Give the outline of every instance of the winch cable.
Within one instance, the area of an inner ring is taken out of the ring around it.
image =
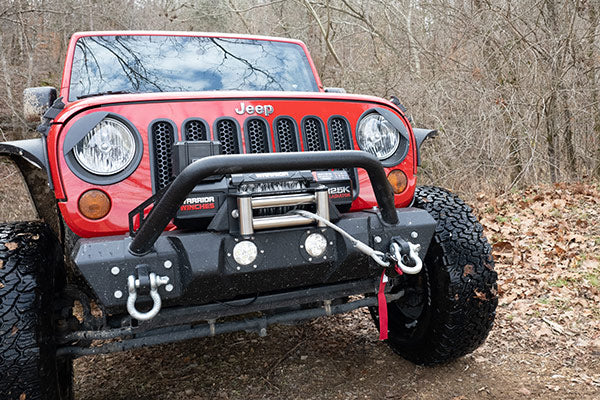
[[[374,249],[352,236],[342,229],[328,220],[314,213],[303,210],[295,210],[290,213],[295,214],[321,222],[346,238],[360,251],[367,255],[377,262],[380,266],[384,267],[380,280],[379,287],[377,295],[378,299],[379,333],[379,340],[388,340],[388,324],[387,301],[385,294],[385,286],[388,281],[388,277],[386,273],[387,268],[392,264],[384,259],[387,258],[393,261],[393,257],[390,257],[382,252]],[[394,262],[394,269],[398,275],[403,275],[402,271],[398,266],[397,262]]]

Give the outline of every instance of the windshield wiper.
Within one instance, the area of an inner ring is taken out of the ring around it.
[[[96,96],[106,95],[119,94],[128,94],[133,93],[133,92],[122,90],[120,91],[107,91],[95,93],[88,94],[82,95],[77,97],[77,99],[81,99]]]

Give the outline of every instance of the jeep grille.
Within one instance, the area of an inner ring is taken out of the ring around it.
[[[296,128],[295,124],[291,118],[284,117],[277,119],[275,125],[276,139],[278,142],[278,150],[281,152],[298,152],[298,144]]]
[[[347,123],[343,118],[335,117],[331,118],[329,127],[330,145],[332,150],[347,150],[352,149],[350,142],[350,137]]]
[[[305,139],[304,148],[305,151],[319,151],[326,150],[325,141],[323,135],[324,134],[321,121],[313,117],[309,117],[304,120],[303,125],[304,141]]]
[[[249,153],[264,153],[269,152],[269,133],[266,122],[264,120],[257,118],[251,118],[246,121],[246,139]]]
[[[158,121],[153,124],[151,130],[151,140],[153,147],[154,163],[153,167],[154,169],[155,189],[159,190],[165,187],[173,180],[172,159],[172,149],[174,141],[174,129],[170,122],[164,121]]]
[[[206,126],[204,122],[200,120],[190,120],[185,123],[184,130],[185,139],[188,141],[203,141],[208,140],[208,134]]]
[[[236,123],[234,121],[227,119],[222,119],[217,122],[216,127],[216,136],[215,138],[221,142],[221,149],[223,154],[236,154],[240,153],[240,146],[238,138],[238,131]]]
[[[317,117],[312,116],[296,121],[290,117],[285,116],[276,118],[272,127],[276,143],[272,143],[269,123],[263,118],[249,117],[244,124],[244,134],[246,146],[246,153],[265,153],[274,150],[280,152],[313,151],[328,150],[353,150],[353,142],[349,123],[344,117],[332,116],[327,122],[329,137],[328,143],[323,121]],[[172,163],[172,147],[175,140],[175,132],[174,127],[169,121],[161,120],[154,123],[151,128],[151,136],[152,150],[155,162],[153,166],[155,187],[158,191],[165,187],[173,180]],[[223,154],[237,154],[242,152],[238,124],[233,120],[228,118],[218,119],[214,127],[213,138],[221,142],[221,150]],[[182,135],[184,140],[193,141],[210,140],[211,136],[208,126],[202,119],[196,118],[187,120],[182,127]],[[354,188],[358,187],[356,170],[347,170],[352,180]],[[297,126],[302,126],[303,150],[300,144]]]

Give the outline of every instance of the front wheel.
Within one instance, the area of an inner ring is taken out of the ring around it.
[[[427,365],[447,362],[472,352],[484,342],[493,324],[497,302],[497,278],[491,253],[491,248],[484,236],[482,227],[466,204],[447,190],[435,187],[418,187],[415,193],[414,207],[426,210],[438,223],[424,262],[423,269],[418,275],[404,275],[404,297],[388,304],[389,336],[387,343],[398,354],[414,363]],[[377,308],[371,308],[373,318],[378,322]]]
[[[62,265],[62,252],[54,235],[46,224],[33,222],[26,223],[0,224],[0,398],[8,400],[18,399],[59,400],[72,399],[72,361],[68,359],[57,359],[54,341],[54,324],[53,313],[55,294],[64,283]]]

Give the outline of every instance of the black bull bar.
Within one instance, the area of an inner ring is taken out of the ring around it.
[[[154,206],[131,242],[129,250],[133,255],[141,256],[149,252],[158,238],[175,215],[188,194],[204,179],[210,176],[241,173],[301,170],[311,170],[335,168],[362,168],[367,172],[384,222],[393,225],[398,224],[398,216],[395,209],[393,192],[381,163],[376,157],[365,151],[328,151],[293,153],[278,153],[210,156],[196,161],[189,165],[177,176]]]

